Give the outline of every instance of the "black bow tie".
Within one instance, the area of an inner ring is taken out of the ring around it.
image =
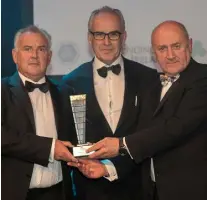
[[[160,73],[160,80],[162,85],[165,86],[170,82],[173,83],[179,78],[179,74],[175,76],[169,76],[163,73]]]
[[[111,71],[115,74],[118,75],[120,73],[121,69],[121,68],[120,64],[116,64],[118,65],[113,65],[109,67],[106,67],[104,66],[98,69],[97,68],[98,73],[101,77],[106,78],[108,73],[108,71],[112,70]]]
[[[41,84],[37,84],[27,81],[25,81],[25,87],[28,92],[30,92],[34,91],[35,88],[39,88],[39,89],[41,92],[45,93],[49,90],[48,83],[46,82]]]

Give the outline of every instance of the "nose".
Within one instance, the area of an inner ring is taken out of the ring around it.
[[[174,59],[175,57],[175,53],[173,49],[172,48],[168,48],[167,53],[167,58],[170,59]]]
[[[107,45],[111,44],[111,42],[108,35],[106,35],[104,39],[104,44]]]
[[[33,58],[37,58],[38,56],[38,49],[37,51],[36,49],[32,51],[32,56]]]

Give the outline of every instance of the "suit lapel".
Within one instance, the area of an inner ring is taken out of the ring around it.
[[[197,63],[191,58],[190,62],[188,66],[184,71],[180,73],[180,76],[178,80],[172,84],[172,85],[166,93],[165,95],[159,104],[154,113],[153,116],[155,116],[160,110],[164,105],[168,98],[172,95],[173,91],[177,90],[178,86],[180,88],[181,83],[182,85],[194,78],[197,71],[195,66],[196,66]],[[160,96],[161,92],[161,90],[159,94]]]
[[[123,58],[124,62],[125,83],[125,87],[124,96],[123,105],[120,117],[115,134],[118,133],[118,134],[120,133],[119,130],[124,130],[123,127],[124,126],[128,127],[126,126],[133,124],[133,123],[136,118],[137,113],[139,106],[139,96],[137,96],[135,88],[135,79],[134,81],[132,77],[134,77],[132,73],[134,72],[130,69],[130,63],[127,63],[127,60]]]
[[[106,130],[101,130],[106,134],[110,132],[111,134],[107,135],[111,137],[112,131],[102,111],[95,94],[94,84],[93,71],[93,59],[92,61],[86,64],[87,65],[83,67],[81,74],[82,79],[79,86],[78,87],[76,93],[78,92],[80,94],[87,94],[86,99],[86,124],[94,126],[98,128],[98,130],[100,126]],[[87,86],[86,84],[87,82]],[[92,123],[93,121],[93,125]]]
[[[60,96],[57,86],[53,83],[52,82],[50,79],[46,78],[46,79],[49,84],[49,89],[51,96],[51,101],[52,99],[54,113],[55,121],[57,132],[58,133],[62,132],[59,130],[60,126],[59,125],[60,115],[59,113],[61,109],[60,107],[61,105]]]
[[[176,89],[179,85],[180,84],[180,80],[178,79],[177,81],[172,84],[172,85],[166,93],[158,105],[158,106],[155,111],[153,115],[153,117],[158,113],[161,108],[162,108],[166,101],[174,90],[176,90]],[[161,90],[162,90],[161,88],[159,95],[160,97],[161,94]]]
[[[30,99],[28,95],[27,91],[25,91],[23,84],[18,74],[19,73],[15,73],[11,78],[9,84],[14,87],[11,87],[11,91],[16,98],[19,104],[22,108],[23,112],[24,110],[27,116],[28,116],[33,128],[35,134],[36,132],[35,123],[34,119],[33,110]]]
[[[87,94],[86,97],[86,108],[87,116],[91,117],[91,114],[97,116],[97,115],[100,110],[100,108],[95,94],[94,85],[93,74],[93,70],[92,61],[85,66],[84,67],[82,73],[82,79],[80,83],[80,90],[77,92],[80,94]],[[88,119],[89,121],[91,120],[89,119]],[[87,86],[86,84],[87,82]]]
[[[88,85],[83,86],[80,88],[84,88],[85,92],[87,95],[86,103],[87,109],[86,107],[87,112],[87,116],[89,117],[88,121],[93,115],[96,116],[97,116],[101,114],[101,109],[97,100],[95,93],[94,85],[93,70],[92,62],[90,62],[85,68],[85,73],[84,71],[85,76],[84,78],[88,80],[83,81],[83,84],[88,83]]]
[[[149,99],[151,104],[151,110],[152,114],[157,108],[158,110],[158,107],[160,103],[160,97],[162,89],[162,86],[159,80],[158,81],[154,86],[153,86],[149,92],[149,95],[146,96],[150,98]]]

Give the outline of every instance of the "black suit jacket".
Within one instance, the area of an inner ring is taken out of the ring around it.
[[[80,66],[72,72],[63,78],[63,82],[74,88],[76,94],[87,94],[86,99],[86,116],[87,120],[86,125],[86,142],[96,142],[106,137],[122,137],[130,134],[134,132],[138,122],[137,120],[140,108],[139,103],[140,97],[145,89],[145,87],[157,77],[156,71],[146,67],[136,62],[124,58],[125,82],[125,90],[123,106],[117,128],[114,135],[109,125],[102,112],[97,100],[94,89],[93,76],[93,67],[92,65],[93,61],[86,63]],[[111,160],[115,166],[119,177],[118,181],[110,182],[104,178],[102,178],[95,180],[91,180],[85,177],[75,169],[74,174],[74,178],[79,199],[84,200],[84,199],[89,200],[97,199],[104,200],[112,200],[121,199],[125,200],[134,199],[140,197],[138,191],[140,187],[140,171],[128,155],[123,157],[117,157]],[[135,100],[137,97],[137,105],[135,105]]]
[[[47,166],[52,142],[52,138],[40,137],[36,135],[35,125],[33,112],[31,102],[28,95],[17,72],[12,76],[2,80],[2,101],[1,105],[2,111],[2,137],[1,141],[2,145],[2,200],[25,200],[29,187],[33,170],[34,163],[44,166]],[[62,107],[63,103],[60,92],[55,84],[48,80],[49,84],[49,88],[53,104],[58,136],[59,140],[71,140],[71,138],[75,132],[72,119],[72,114],[67,124],[72,124],[66,128],[71,132],[67,133],[65,131],[66,129],[62,123],[63,113]],[[71,173],[66,163],[62,162],[63,180],[64,188],[68,188],[62,192],[66,199],[72,199],[72,186],[69,173]],[[69,116],[69,111],[67,115]]]
[[[141,104],[142,111],[140,117],[140,127],[136,134],[128,136],[126,139],[127,145],[134,159],[138,163],[144,161],[145,181],[150,182],[150,157],[153,157],[157,190],[160,200],[196,200],[194,199],[203,200],[207,199],[207,113],[207,65],[200,64],[191,59],[189,66],[180,74],[180,78],[174,83],[160,102],[161,87],[160,83],[155,84],[143,100]],[[148,187],[145,191],[149,191]]]

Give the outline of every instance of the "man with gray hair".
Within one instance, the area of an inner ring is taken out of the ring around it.
[[[143,168],[143,181],[147,184],[143,184],[145,193],[147,197],[151,196],[150,200],[207,200],[207,115],[207,65],[197,62],[191,57],[192,53],[192,41],[184,25],[177,21],[169,20],[161,23],[154,28],[151,35],[151,41],[153,52],[158,63],[163,72],[160,77],[160,80],[154,83],[150,90],[148,90],[141,104],[143,112],[140,115],[141,125],[135,133],[123,138],[105,138],[94,145],[89,151],[97,151],[89,156],[94,159],[113,157],[119,154],[119,149],[124,147],[119,145],[121,141],[125,141],[125,147],[133,160],[138,164],[142,162]]]
[[[61,124],[63,116],[62,107],[62,97],[60,92],[56,85],[45,75],[52,56],[51,47],[51,37],[47,32],[33,25],[18,31],[15,36],[14,45],[12,52],[13,59],[17,66],[17,71],[13,76],[2,79],[2,103],[1,101],[2,112],[2,200],[57,200],[72,199],[72,184],[69,174],[70,172],[66,164],[60,161],[77,161],[70,153],[67,147],[71,147],[70,141],[75,142],[75,133],[71,111],[68,112],[68,121],[67,123],[69,132],[65,133],[64,124]]]
[[[86,108],[87,106],[86,116],[87,120],[86,125],[86,141],[93,143],[108,136],[115,137],[123,137],[135,131],[137,124],[138,114],[140,110],[140,99],[147,85],[156,78],[156,71],[136,62],[127,59],[122,56],[122,50],[127,36],[125,28],[125,20],[120,10],[105,6],[92,12],[88,24],[88,41],[94,52],[95,56],[92,61],[83,64],[63,78],[63,82],[73,87],[76,94],[86,94]],[[122,151],[122,155],[114,159],[97,161],[89,160],[84,160],[84,162],[88,162],[99,171],[99,177],[95,174],[88,175],[80,168],[74,171],[74,180],[76,185],[77,195],[78,199],[83,200],[129,200],[140,199],[140,173],[139,166],[135,164],[126,153]],[[68,163],[75,167],[74,163]]]

